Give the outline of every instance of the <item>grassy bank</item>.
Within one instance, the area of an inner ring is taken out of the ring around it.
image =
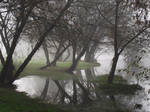
[[[136,84],[128,84],[127,81],[120,76],[117,76],[117,75],[114,77],[113,84],[109,84],[107,83],[108,75],[101,75],[103,76],[98,76],[95,81],[95,82],[99,83],[99,88],[98,88],[100,92],[100,94],[111,95],[134,95],[137,90],[141,90],[142,88],[142,87]]]
[[[32,99],[26,96],[25,93],[19,93],[15,91],[12,89],[4,88],[0,88],[0,112],[70,112],[66,107],[65,110],[60,107],[60,105],[52,105],[43,103],[38,99]],[[40,67],[44,66],[44,62],[42,61],[31,61],[25,69],[21,75],[21,77],[28,75],[36,75],[49,76],[54,79],[61,79],[61,80],[65,79],[69,79],[73,78],[73,76],[69,74],[64,72],[71,64],[71,62],[58,62],[56,67],[49,67],[48,69],[44,70],[40,70]],[[83,62],[79,62],[77,69],[84,69],[95,66],[98,66],[98,64],[92,63]],[[15,66],[18,67],[21,63],[22,62],[15,62]]]
[[[132,112],[130,111],[124,107],[122,108],[118,105],[119,106],[114,106],[114,103],[108,100],[103,100],[99,102],[93,102],[83,105],[55,105],[43,103],[38,99],[32,99],[26,96],[25,93],[20,93],[16,92],[13,90],[12,89],[0,88],[0,112]]]
[[[75,78],[75,77],[65,72],[66,69],[70,67],[71,63],[72,62],[58,62],[56,67],[52,66],[47,68],[48,69],[43,70],[39,69],[43,66],[45,66],[45,62],[43,61],[36,61],[34,60],[30,62],[21,74],[20,78],[21,77],[31,75],[49,76],[53,79],[58,80],[65,80]],[[76,69],[76,70],[85,69],[96,66],[100,66],[99,65],[98,63],[91,63],[80,61],[78,64],[78,65]],[[22,61],[16,61],[15,63],[15,67],[18,68],[21,63],[22,65]],[[1,70],[1,66],[0,68]]]
[[[95,102],[88,103],[85,105],[54,105],[42,103],[43,102],[38,99],[32,99],[26,96],[25,93],[20,93],[16,92],[12,89],[0,88],[0,112],[131,112],[130,110],[125,108],[126,107],[121,104],[115,104],[115,106],[113,101],[108,100],[108,98],[94,101]],[[108,75],[102,75],[104,76],[99,76],[94,80],[89,80],[90,82],[94,82],[99,83],[97,87],[96,92],[100,95],[114,95],[123,94],[127,95],[133,93],[138,89],[136,85],[128,85],[126,81],[121,77],[119,76],[115,76],[113,84],[107,84],[107,81]],[[76,78],[71,75],[67,73],[65,73],[65,71],[71,64],[71,62],[59,62],[57,63],[57,67],[50,67],[44,70],[41,70],[40,67],[44,66],[44,62],[40,62],[32,61],[26,68],[21,75],[21,77],[28,75],[32,75],[49,76],[54,79],[57,80],[63,80]],[[77,69],[86,69],[94,66],[98,66],[99,65],[95,63],[79,62]],[[18,67],[20,63],[15,63],[16,67]]]
[[[21,75],[21,76],[32,75],[36,75],[49,76],[52,78],[50,79],[61,80],[65,80],[75,78],[72,74],[71,76],[70,74],[65,72],[65,70],[69,68],[71,64],[71,62],[58,62],[56,67],[52,66],[47,68],[48,69],[42,70],[39,68],[45,65],[43,64],[45,63],[35,62],[31,62],[25,69]],[[91,67],[98,66],[100,65],[96,63],[80,62],[79,63],[76,69],[76,70],[85,69],[87,69]]]
[[[54,105],[47,104],[41,103],[41,101],[37,99],[31,99],[24,94],[26,93],[20,93],[16,92],[13,90],[12,89],[0,88],[0,112],[68,112],[66,111],[65,111],[59,108],[58,106]]]

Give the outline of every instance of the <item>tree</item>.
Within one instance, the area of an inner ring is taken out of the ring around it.
[[[122,24],[119,19],[121,18],[119,14],[119,11],[122,12],[121,7],[122,6],[124,6],[124,2],[123,2],[119,0],[115,0],[115,18],[114,31],[114,35],[113,40],[114,38],[114,45],[113,43],[114,49],[114,53],[115,51],[114,55],[111,69],[109,75],[108,79],[108,83],[112,83],[113,81],[113,80],[115,73],[118,60],[120,55],[129,44],[134,40],[140,36],[143,32],[149,28],[149,23],[148,25],[146,24],[145,26],[145,22],[148,22],[146,21],[143,22],[139,20],[139,17],[137,17],[137,21],[135,22],[141,23],[141,27],[140,25],[138,29],[135,24],[134,27],[135,28],[136,28],[136,32],[138,33],[131,32],[127,33],[126,34],[127,39],[124,39],[127,41],[123,41],[121,44],[122,39],[121,38],[120,39],[118,35],[119,30],[121,30],[125,31],[123,27],[127,27],[127,28],[131,29],[131,27],[133,28],[133,26],[131,26],[130,26],[128,22],[127,25],[129,25],[129,27],[126,26],[120,27],[119,24],[120,26],[119,21]],[[133,11],[132,14],[135,12],[132,10],[130,8],[130,11]],[[123,18],[125,16],[124,14]],[[128,18],[127,15],[126,18]],[[131,22],[133,22],[132,20]],[[143,24],[144,22],[144,26]]]
[[[50,64],[48,66],[47,64],[47,68],[49,66],[56,66],[56,63],[67,49],[70,47],[70,44],[68,40],[69,36],[68,34],[69,30],[67,26],[69,24],[64,22],[66,21],[64,20],[62,21],[61,21],[59,25],[55,27],[55,31],[54,34],[51,35],[51,40],[50,38],[49,44],[53,44],[51,43],[55,44],[53,45],[53,49],[55,49],[54,58]],[[56,36],[53,36],[54,35]]]
[[[65,17],[63,18],[61,18],[61,20],[52,31],[52,32],[48,34],[43,43],[43,49],[45,54],[46,60],[46,66],[40,68],[45,68],[51,66],[56,66],[56,63],[57,61],[62,55],[70,45],[67,41],[68,36],[67,33],[68,28],[67,30],[68,19],[67,21]],[[32,16],[34,20],[30,22],[30,30],[26,30],[28,31],[24,34],[27,35],[32,35],[32,38],[29,38],[29,40],[37,41],[37,40],[43,32],[47,29],[49,24],[51,24],[53,20],[50,18],[54,18],[50,16],[52,16],[50,7],[55,8],[52,10],[57,10],[60,5],[60,4],[56,4],[56,6],[58,5],[58,7],[52,6],[50,5],[44,4],[44,9],[42,4],[40,7],[37,7],[41,10],[37,13],[39,14],[33,13],[32,12]],[[49,59],[49,54],[54,54],[54,58],[51,63]],[[68,14],[66,11],[65,16],[69,15]],[[49,50],[50,48],[51,50],[51,51]],[[29,25],[27,28],[28,29]],[[54,15],[56,15],[55,13]]]
[[[6,11],[6,15],[9,12],[9,10],[11,11],[11,15],[14,14],[15,16],[13,16],[14,18],[13,19],[15,22],[14,22],[14,25],[13,24],[14,32],[12,33],[12,42],[11,42],[11,47],[10,48],[9,54],[8,54],[4,65],[1,72],[0,72],[0,83],[1,83],[1,85],[4,85],[4,86],[11,86],[14,80],[19,77],[20,73],[23,71],[27,64],[28,64],[33,56],[42,44],[45,38],[45,39],[49,32],[54,28],[59,21],[63,15],[65,11],[68,9],[73,1],[72,0],[68,0],[67,4],[65,6],[59,13],[57,17],[56,16],[54,21],[49,27],[40,37],[38,40],[34,48],[33,49],[30,54],[27,57],[21,65],[16,71],[14,74],[12,69],[9,68],[11,68],[10,64],[11,65],[12,55],[13,55],[15,49],[18,41],[21,38],[21,34],[23,32],[25,25],[27,25],[27,21],[28,21],[30,15],[33,10],[35,8],[35,6],[37,6],[41,2],[40,0],[39,1],[37,0],[23,0],[19,2],[18,1],[8,1]],[[11,7],[12,9],[11,10],[9,9]],[[11,7],[11,6],[14,6],[14,7]],[[3,7],[0,8],[3,9]],[[13,8],[14,8],[15,10],[13,10]],[[10,71],[11,71],[11,74],[10,74]],[[15,9],[17,7],[17,9]]]
[[[97,9],[95,5],[95,3],[89,4],[89,1],[87,0],[84,1],[78,3],[74,6],[72,12],[70,13],[74,15],[70,16],[72,17],[72,23],[70,29],[72,36],[69,40],[71,44],[72,48],[72,53],[73,55],[72,60],[72,64],[68,70],[66,71],[70,72],[74,71],[78,63],[78,62],[81,58],[86,52],[91,44],[91,43],[95,44],[95,42],[93,41],[97,40],[96,38],[100,36],[97,36],[97,32],[100,30],[98,25],[97,25],[99,22],[99,18],[100,20]]]
[[[3,13],[3,15],[2,15],[2,12],[1,12],[1,21],[4,23],[1,25],[2,30],[1,30],[1,37],[3,41],[3,44],[4,44],[5,48],[6,49],[8,55],[7,55],[7,58],[4,65],[2,71],[1,71],[1,76],[0,76],[0,79],[3,84],[5,82],[5,78],[8,77],[8,80],[10,80],[12,78],[12,75],[11,75],[13,73],[13,70],[14,70],[13,66],[12,66],[12,55],[13,55],[15,48],[17,44],[17,42],[20,36],[22,31],[23,31],[23,28],[25,25],[30,14],[35,5],[37,3],[33,1],[30,2],[28,1],[22,1],[22,2],[15,1],[14,5],[11,0],[9,3],[3,3],[4,6],[5,6],[5,4],[6,4],[5,10],[6,9],[5,12]],[[10,18],[10,15],[14,14],[16,18],[15,18],[16,20],[14,20],[14,22],[16,23],[10,26],[11,30],[16,30],[12,33],[14,38],[12,39],[11,47],[10,47],[10,44],[8,39],[9,36],[11,36],[9,35],[10,34],[9,31],[11,31],[9,30],[8,25],[10,25],[10,20],[12,22],[13,21],[12,19],[14,18]],[[10,10],[9,7],[12,8],[13,6],[18,6],[18,10],[17,9],[14,11],[12,13],[9,11]],[[3,35],[3,31],[2,31],[4,27],[4,32],[6,32],[4,33],[5,35]],[[15,15],[16,14],[16,12],[18,13],[18,15]],[[2,16],[4,15],[4,20]],[[29,3],[32,3],[29,5]],[[24,6],[27,5],[27,7]],[[0,7],[3,8],[3,7]],[[8,23],[8,24],[5,24]],[[6,70],[9,69],[9,70]],[[21,17],[21,16],[23,16]],[[7,20],[7,19],[9,19]],[[6,25],[4,26],[4,25]],[[15,3],[16,3],[16,4]],[[18,12],[17,11],[18,11]],[[9,17],[9,18],[8,18]],[[5,74],[5,75],[4,75]]]

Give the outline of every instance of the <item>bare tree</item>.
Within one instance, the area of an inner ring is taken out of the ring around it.
[[[126,14],[121,8],[125,6],[124,11],[126,7],[127,8],[126,4],[120,0],[115,0],[115,17],[114,21],[115,19],[114,28],[114,37],[113,35],[114,42],[113,47],[114,45],[114,55],[112,64],[108,79],[108,83],[112,83],[113,81],[113,80],[115,73],[118,60],[120,55],[128,45],[141,35],[146,30],[149,28],[149,25],[145,25],[145,21],[143,22],[144,24],[142,24],[142,21],[140,21],[141,23],[141,27],[140,25],[137,29],[136,24],[135,24],[131,26],[130,27],[129,22],[126,23],[126,26],[125,24],[124,22],[128,21],[127,20],[129,20],[127,15]],[[121,36],[122,36],[121,38],[120,36],[119,38],[119,32],[121,34],[120,30],[121,31],[127,32],[126,31],[126,27],[129,29],[134,28],[134,31],[126,33],[125,36],[127,37],[126,39],[122,38],[124,36],[122,35],[120,35]],[[124,12],[123,15],[120,15],[120,12]],[[132,11],[133,11],[132,9],[130,6],[130,11]],[[122,17],[125,19],[122,19],[123,21],[121,21],[121,19]],[[137,18],[138,23],[139,22],[139,18]],[[124,25],[120,26],[122,25],[119,25],[123,23]],[[133,12],[132,13],[131,17],[133,14]],[[127,27],[128,24],[129,27]],[[136,33],[133,33],[135,32],[136,30]],[[129,19],[131,20],[133,19]],[[134,21],[130,21],[132,22]]]
[[[97,34],[99,33],[96,33],[100,30],[99,27],[99,20],[101,20],[96,7],[95,2],[89,5],[89,1],[87,0],[88,1],[84,1],[77,3],[73,8],[75,9],[71,12],[74,14],[73,21],[71,29],[70,29],[72,33],[72,38],[71,36],[70,40],[69,40],[72,46],[72,53],[73,55],[72,60],[72,64],[68,70],[66,71],[73,72],[76,67],[78,63],[81,58],[86,52],[89,48],[91,44],[92,43],[96,44],[93,42],[99,38],[100,38]]]
[[[42,1],[28,0],[23,0],[19,2],[18,1],[12,2],[11,1],[7,3],[8,5],[8,7],[5,12],[8,13],[10,9],[8,8],[13,5],[11,4],[14,3],[14,7],[12,7],[11,14],[12,14],[16,15],[14,17],[14,33],[13,31],[11,46],[4,65],[0,74],[0,81],[1,85],[6,85],[6,86],[10,85],[11,86],[13,82],[20,74],[24,69],[26,66],[30,61],[33,56],[42,44],[44,40],[50,31],[54,28],[61,18],[66,10],[69,8],[72,2],[72,0],[68,0],[67,4],[65,6],[59,13],[57,17],[56,16],[54,22],[50,25],[46,31],[44,32],[43,33],[38,40],[35,46],[31,52],[24,61],[21,65],[16,71],[17,72],[13,73],[13,69],[11,69],[11,64],[12,56],[16,47],[18,41],[21,37],[21,33],[23,32],[25,25],[27,25],[27,22],[31,13],[35,7],[36,6]],[[13,8],[16,8],[16,7],[18,8],[13,10]]]

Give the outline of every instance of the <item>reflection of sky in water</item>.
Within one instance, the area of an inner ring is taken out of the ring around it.
[[[17,87],[17,88],[16,90],[20,92],[26,92],[28,96],[29,95],[31,97],[35,97],[39,96],[37,97],[41,96],[41,94],[44,88],[46,81],[46,77],[34,76],[28,76],[23,78],[22,78],[15,81],[14,83]],[[54,82],[50,80],[49,83],[49,88],[50,88],[52,89],[48,89],[48,93],[51,93],[55,92],[54,95],[58,89]]]
[[[22,92],[24,92],[24,90],[27,94],[28,95],[35,97],[33,96],[39,96],[39,91],[41,91],[41,89],[42,89],[45,82],[44,78],[40,77],[32,76],[27,76],[29,77],[25,77],[15,81],[14,84],[17,85],[17,91]]]

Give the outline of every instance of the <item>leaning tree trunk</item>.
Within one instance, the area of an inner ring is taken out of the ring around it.
[[[113,83],[113,79],[115,74],[117,64],[120,53],[118,53],[118,18],[119,6],[120,2],[118,1],[116,1],[116,4],[115,15],[116,13],[115,18],[115,26],[114,31],[115,29],[114,34],[114,48],[115,54],[114,54],[112,66],[108,77],[108,83],[111,83],[109,84]]]
[[[51,63],[51,65],[56,66],[56,64],[59,59],[68,48],[70,45],[67,45],[61,52],[59,49],[59,53],[57,53],[54,59]]]
[[[54,22],[44,33],[39,39],[37,43],[31,52],[27,57],[22,64],[18,69],[14,75],[13,79],[8,82],[11,84],[15,81],[13,80],[15,80],[19,77],[21,73],[30,61],[38,49],[39,49],[46,37],[49,33],[56,25],[59,21],[62,16],[63,16],[65,11],[69,8],[72,2],[72,0],[68,0],[67,4],[65,6],[61,11],[57,17]]]
[[[81,58],[85,53],[87,48],[87,47],[88,46],[84,47],[80,53],[80,55],[79,53],[77,58],[75,58],[75,54],[76,54],[74,50],[73,51],[73,60],[72,64],[68,70],[67,71],[71,73],[76,69],[78,63]]]
[[[63,52],[61,54],[60,51],[62,46],[62,42],[60,42],[57,50],[55,54],[55,55],[54,59],[50,65],[55,66],[56,66],[56,63],[57,61],[61,56]]]
[[[115,55],[113,59],[112,65],[108,78],[108,83],[111,84],[113,83],[113,81],[115,74],[117,64],[119,56],[120,55]]]
[[[9,52],[7,56],[6,61],[0,74],[0,83],[5,86],[12,86],[12,83],[8,83],[12,80],[13,80],[13,69],[14,69],[12,61],[13,60],[12,58],[13,54],[18,42],[18,40],[24,28],[24,26],[25,26],[29,16],[32,11],[32,10],[34,7],[34,5],[35,7],[34,2],[29,9],[29,10],[25,16],[24,14],[24,17],[20,23],[17,29],[14,34],[13,39]]]
[[[63,61],[67,61],[70,56],[70,50],[68,49],[67,51],[67,55],[64,59]]]
[[[70,45],[67,45],[61,52],[60,49],[58,53],[57,51],[54,59],[50,64],[49,64],[40,68],[40,69],[44,69],[51,66],[56,66],[56,64],[58,60],[66,50]]]

